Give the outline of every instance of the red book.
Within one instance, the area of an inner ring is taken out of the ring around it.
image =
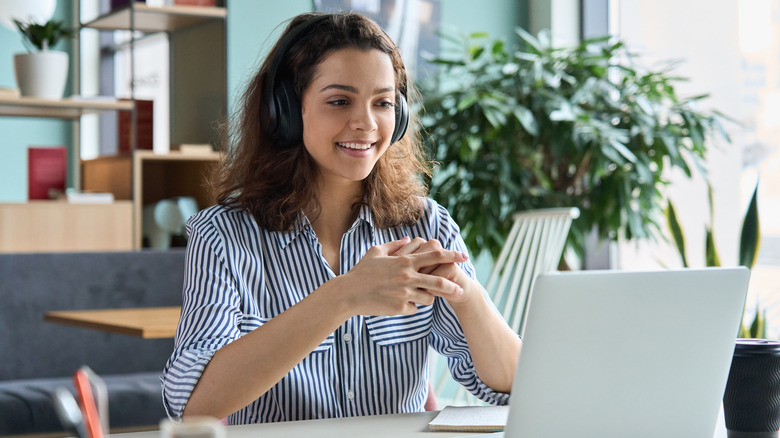
[[[54,191],[65,192],[67,169],[67,151],[66,147],[28,147],[28,199],[33,200],[43,200],[50,199],[50,191]]]
[[[174,0],[174,4],[177,5],[200,6],[209,6],[211,7],[216,6],[216,0]]]

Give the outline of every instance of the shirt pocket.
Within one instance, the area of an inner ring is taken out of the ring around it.
[[[247,333],[257,328],[270,321],[270,318],[265,318],[257,316],[252,316],[250,317],[245,317],[241,324],[241,329],[242,335]],[[319,353],[328,351],[334,346],[335,334],[331,334],[311,352],[313,353]]]
[[[427,338],[431,331],[432,321],[433,305],[419,306],[417,312],[411,315],[389,316],[372,316],[365,318],[366,326],[370,337],[373,342],[383,346],[391,346],[407,342],[411,342]]]

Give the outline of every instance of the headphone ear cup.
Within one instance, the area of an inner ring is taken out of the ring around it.
[[[405,134],[407,130],[409,122],[409,113],[408,104],[405,97],[403,95],[399,94],[396,105],[395,124],[394,130],[391,139],[391,144],[395,143],[401,140]]]
[[[290,80],[286,79],[281,81],[274,89],[274,93],[272,99],[276,117],[275,126],[270,136],[283,148],[291,148],[300,143],[302,139],[302,133],[303,125],[301,111],[301,105]]]

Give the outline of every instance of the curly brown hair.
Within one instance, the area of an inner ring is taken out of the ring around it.
[[[301,142],[291,148],[284,148],[274,142],[265,128],[269,123],[265,82],[278,51],[288,47],[280,56],[276,76],[291,77],[297,96],[302,96],[314,77],[318,65],[333,51],[344,48],[377,49],[389,55],[395,72],[396,89],[405,94],[410,107],[418,96],[408,79],[399,50],[383,30],[371,19],[353,11],[331,14],[305,13],[293,18],[248,85],[240,100],[237,113],[225,131],[223,146],[225,157],[212,182],[218,204],[242,209],[254,217],[259,226],[272,231],[286,231],[292,227],[301,211],[314,212],[320,211],[314,185],[317,180],[317,165]],[[430,166],[424,157],[422,143],[417,132],[418,121],[416,115],[410,114],[410,126],[404,138],[390,146],[363,181],[363,197],[352,206],[356,209],[361,205],[370,206],[377,226],[384,228],[417,222],[423,213],[420,197],[427,193],[421,175],[430,175]],[[285,40],[292,30],[314,17],[324,15],[328,18],[318,20],[291,42]]]

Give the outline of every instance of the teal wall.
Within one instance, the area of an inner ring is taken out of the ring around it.
[[[74,123],[61,120],[11,117],[0,117],[0,202],[23,202],[27,200],[27,146],[67,146],[72,143]],[[16,88],[13,64],[13,54],[26,51],[19,33],[0,26],[0,87]],[[59,1],[54,18],[62,20],[71,28],[72,8],[72,1]],[[58,43],[57,49],[72,53],[72,41]],[[71,69],[65,95],[71,94]],[[69,159],[74,160],[71,153]]]
[[[260,64],[262,57],[273,44],[284,27],[283,22],[302,12],[307,12],[313,9],[313,0],[287,0],[283,2],[277,2],[249,0],[228,0],[227,38],[228,46],[228,107],[232,108],[241,92],[245,83]],[[456,29],[465,33],[480,31],[488,31],[495,37],[503,36],[509,40],[513,38],[515,26],[527,27],[527,0],[441,0],[441,27]]]
[[[286,0],[282,2],[249,0],[227,0],[228,11],[227,24],[227,52],[228,108],[232,109],[244,88],[245,84],[260,65],[263,57],[279,36],[284,27],[283,22],[301,13],[311,11],[313,7],[312,0]]]
[[[442,13],[441,24],[442,29],[450,28],[466,34],[476,32],[487,32],[493,37],[503,37],[509,40],[514,39],[514,30],[518,25],[527,29],[528,13],[527,0],[441,0]]]

